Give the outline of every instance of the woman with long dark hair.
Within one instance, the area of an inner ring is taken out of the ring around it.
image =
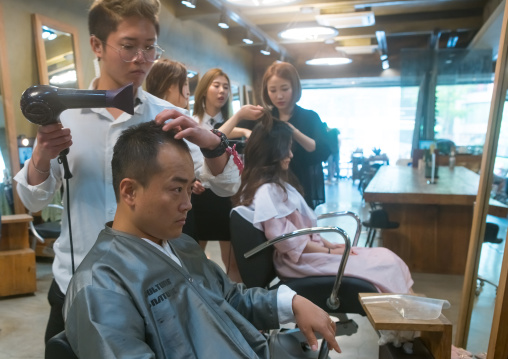
[[[316,216],[313,211],[306,203],[299,190],[300,188],[296,179],[289,169],[293,156],[291,148],[294,137],[294,130],[286,123],[279,120],[272,120],[268,115],[254,129],[245,149],[245,167],[241,177],[240,191],[233,198],[234,206],[244,206],[252,215],[253,225],[264,232],[268,240],[272,239],[282,234],[305,228],[316,226]],[[336,274],[340,260],[336,257],[343,254],[345,245],[331,242],[318,235],[314,234],[291,238],[275,245],[274,264],[279,276],[283,278],[293,278]],[[381,292],[410,293],[413,282],[408,267],[397,255],[385,248],[364,248],[354,247],[348,260],[345,271],[346,275],[363,278],[373,283]]]

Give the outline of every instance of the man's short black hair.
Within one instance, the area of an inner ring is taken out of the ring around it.
[[[161,146],[165,144],[171,144],[189,153],[189,149],[184,140],[174,139],[175,131],[163,131],[161,126],[151,121],[130,127],[122,132],[114,147],[112,161],[111,160],[113,183],[117,203],[119,199],[120,182],[125,178],[130,178],[139,182],[143,187],[147,186],[151,178],[161,170],[157,158]]]

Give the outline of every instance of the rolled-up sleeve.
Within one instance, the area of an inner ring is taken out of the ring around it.
[[[203,186],[212,190],[217,195],[223,197],[229,197],[233,195],[238,191],[240,184],[240,172],[231,155],[223,171],[215,177],[211,172],[206,163],[199,147],[187,141],[194,163],[195,177],[200,180]]]
[[[26,208],[33,212],[39,211],[46,207],[51,202],[56,189],[60,186],[60,181],[56,179],[55,167],[52,163],[49,177],[45,181],[38,185],[29,185],[27,178],[28,170],[27,170],[30,160],[26,160],[24,166],[16,175],[14,179],[17,183],[16,189],[19,196]],[[56,168],[59,169],[58,164]]]

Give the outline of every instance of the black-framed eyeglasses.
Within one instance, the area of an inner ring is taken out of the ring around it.
[[[159,46],[155,44],[153,45],[149,45],[143,48],[138,47],[129,45],[122,45],[119,49],[101,40],[105,44],[110,47],[114,49],[118,52],[121,59],[125,62],[134,62],[139,56],[141,52],[145,61],[150,62],[154,62],[161,57],[164,50]]]

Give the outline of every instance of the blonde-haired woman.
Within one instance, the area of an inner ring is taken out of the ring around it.
[[[227,121],[229,117],[231,86],[229,78],[225,72],[218,68],[213,68],[206,72],[199,81],[194,94],[195,100],[193,114],[195,120],[203,127],[211,130],[218,129],[229,138],[249,138],[251,131],[247,129],[236,127],[239,121],[244,119],[255,120],[262,116],[263,112],[262,106],[245,105]],[[198,240],[204,250],[208,240],[219,241],[221,250],[221,256],[229,276],[233,281],[242,282],[230,242],[229,215],[232,207],[230,197],[219,197],[210,190],[202,188],[198,181],[193,188],[192,202],[193,208],[190,213],[190,222],[183,231]]]

